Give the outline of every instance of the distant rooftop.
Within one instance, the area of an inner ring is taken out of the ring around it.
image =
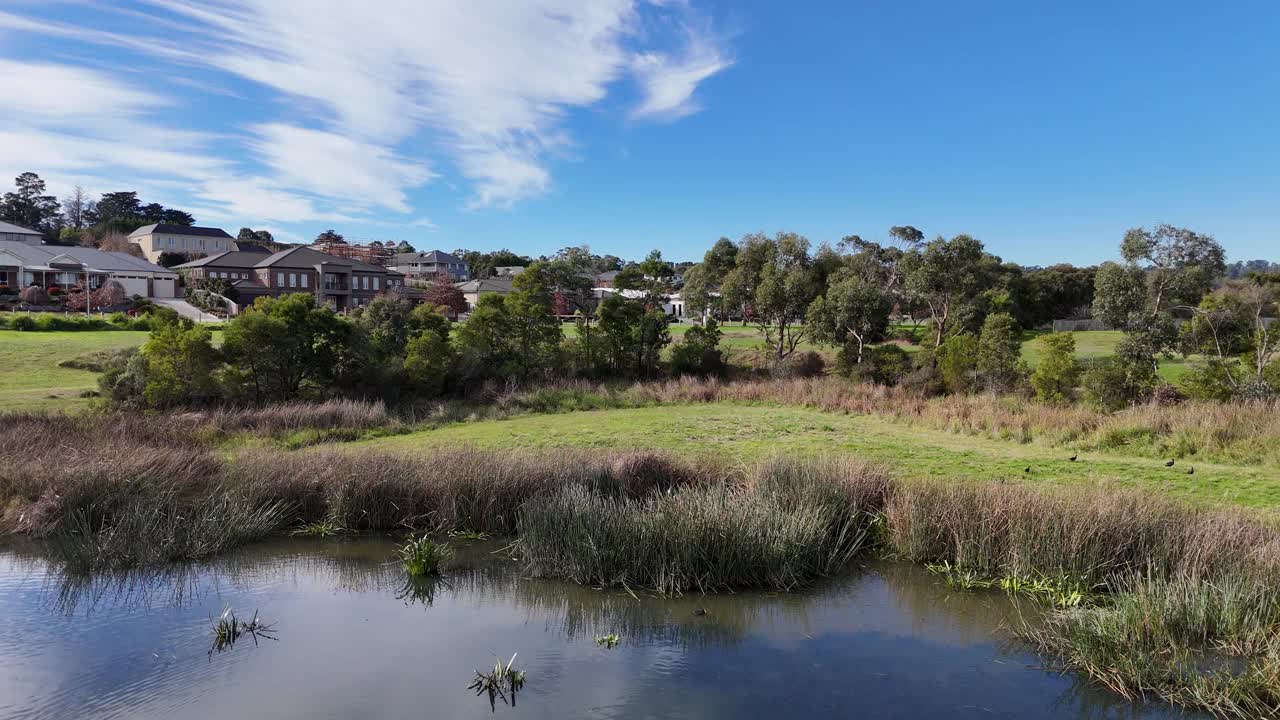
[[[234,239],[229,234],[219,228],[157,223],[141,227],[131,233],[128,237],[140,237],[152,234],[166,234]]]

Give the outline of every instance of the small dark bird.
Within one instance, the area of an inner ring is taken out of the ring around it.
[[[1170,459],[1165,463],[1165,467],[1172,467],[1175,463],[1175,459]]]
[[[1077,455],[1074,455],[1069,458],[1069,461],[1073,462],[1077,461],[1078,457],[1078,453]]]
[[[708,612],[703,608],[697,608],[694,612],[694,616],[705,616]]]
[[[1032,469],[1030,466],[1029,466],[1024,469],[1024,473],[1030,473]]]
[[[1186,471],[1186,475],[1190,475],[1194,474],[1194,467],[1189,467]]]

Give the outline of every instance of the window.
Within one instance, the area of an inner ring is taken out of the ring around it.
[[[303,272],[300,279],[302,289],[303,288],[307,288],[309,283],[309,274]]]
[[[363,289],[368,290],[369,288],[369,284],[370,280],[368,276],[364,276],[362,279],[362,285]]]
[[[380,279],[374,276],[373,281],[373,290],[379,290],[379,283]]]
[[[289,273],[289,287],[293,288],[297,287],[297,273]]]
[[[283,287],[285,283],[285,272],[277,272],[276,277],[276,287]]]

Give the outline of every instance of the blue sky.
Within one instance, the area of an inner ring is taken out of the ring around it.
[[[1167,222],[1214,234],[1234,259],[1280,256],[1280,2],[907,2],[717,3],[694,0],[526,0],[520,2],[256,0],[103,2],[0,0],[0,95],[9,107],[0,129],[0,174],[36,170],[60,196],[78,183],[94,193],[137,188],[144,199],[188,209],[204,224],[272,229],[281,239],[308,240],[328,226],[357,239],[407,239],[420,248],[511,249],[536,256],[570,244],[635,258],[656,247],[673,260],[697,259],[717,237],[787,228],[820,243],[852,233],[882,239],[891,224],[913,224],[931,236],[969,232],[1007,260],[1028,264],[1112,259],[1125,228]]]

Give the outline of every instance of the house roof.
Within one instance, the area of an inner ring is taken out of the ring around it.
[[[513,290],[513,278],[509,277],[494,277],[490,278],[479,279],[463,282],[455,283],[455,287],[459,288],[464,293],[472,293],[479,294],[488,292],[509,293]]]
[[[597,274],[595,277],[598,280],[607,280],[611,281],[614,280],[620,271],[613,270],[615,271],[609,271]]]
[[[70,246],[36,245],[15,241],[0,241],[0,252],[6,252],[19,258],[27,266],[49,267],[49,263],[62,256],[68,257],[92,270],[107,272],[147,272],[172,274],[172,270],[156,265],[126,253],[102,251],[98,249]]]
[[[6,222],[0,221],[0,234],[21,234],[37,236],[41,236],[43,233],[20,226]]]
[[[249,268],[285,268],[312,269],[317,265],[324,264],[335,267],[349,267],[355,271],[362,272],[383,273],[400,276],[402,273],[362,262],[327,254],[308,247],[299,246],[267,255],[257,251],[228,251],[179,265],[174,269],[185,269],[209,266],[214,267]]]
[[[220,228],[209,227],[189,226],[170,224],[157,223],[141,227],[129,234],[128,238],[141,237],[152,234],[165,234],[234,239],[230,235]]]
[[[453,255],[436,250],[428,252],[397,253],[394,257],[395,264],[418,262],[436,263],[443,264],[465,264],[465,261]]]

